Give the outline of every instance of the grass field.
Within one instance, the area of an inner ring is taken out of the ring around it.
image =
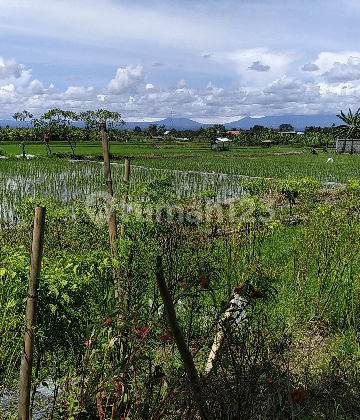
[[[172,158],[151,160],[138,158],[133,159],[133,164],[138,165],[142,165],[153,168],[179,170],[224,173],[231,175],[241,175],[255,177],[280,178],[284,178],[288,176],[301,177],[311,177],[321,182],[331,182],[346,183],[349,178],[360,178],[360,157],[357,155],[331,155],[334,161],[333,163],[327,163],[329,156],[328,154],[319,154],[317,155],[305,154],[303,155],[286,155],[274,156],[266,155],[247,157],[230,157],[226,158],[210,156],[203,158],[180,159]]]
[[[145,143],[112,143],[110,146],[110,152],[115,155],[135,156],[138,155],[158,155],[158,156],[178,154],[185,155],[196,155],[200,154],[211,155],[262,154],[297,151],[302,150],[298,147],[292,146],[275,146],[269,149],[265,149],[260,147],[241,147],[231,146],[230,150],[225,152],[217,151],[212,151],[208,143],[176,143],[166,144],[162,143],[152,144],[150,141]],[[81,142],[76,149],[76,155],[102,155],[102,146],[100,141],[98,142]],[[37,156],[47,156],[47,149],[44,144],[35,142],[26,144],[26,153],[33,154]],[[15,143],[3,143],[0,143],[0,149],[8,154],[15,155],[21,154],[21,147]],[[66,143],[54,142],[50,144],[53,153],[72,153],[70,148]],[[153,148],[158,145],[161,148]]]

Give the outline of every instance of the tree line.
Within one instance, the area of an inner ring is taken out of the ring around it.
[[[0,141],[18,141],[24,148],[27,141],[42,141],[51,155],[51,142],[56,141],[63,141],[68,143],[74,155],[78,141],[96,141],[100,140],[99,130],[101,122],[106,122],[109,140],[120,142],[142,141],[147,137],[159,140],[174,141],[181,139],[192,141],[196,140],[210,141],[216,137],[226,137],[232,140],[235,145],[242,146],[253,146],[260,145],[262,140],[269,140],[274,144],[291,144],[295,142],[304,146],[327,147],[335,142],[336,138],[360,138],[360,108],[353,114],[350,109],[347,115],[342,112],[337,115],[345,124],[335,127],[335,123],[330,127],[306,127],[303,134],[293,134],[294,128],[289,124],[281,124],[278,129],[270,128],[259,125],[255,125],[248,130],[237,129],[227,130],[224,125],[218,124],[205,128],[201,127],[197,130],[177,130],[173,128],[167,131],[165,125],[150,124],[144,131],[138,125],[132,130],[122,128],[125,124],[119,113],[100,109],[95,111],[90,110],[77,113],[54,108],[43,114],[38,118],[26,110],[14,114],[13,119],[26,123],[26,127],[6,128],[0,128]],[[229,131],[240,131],[239,135],[230,133]],[[78,127],[76,123],[82,123],[83,127]]]

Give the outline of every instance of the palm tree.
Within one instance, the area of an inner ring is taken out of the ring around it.
[[[350,138],[352,143],[351,144],[351,153],[353,153],[353,140],[357,137],[360,130],[360,108],[353,114],[350,108],[349,109],[347,117],[341,110],[341,113],[336,116],[348,125],[342,125],[337,128],[336,132],[339,136],[343,136],[346,140],[346,138]],[[343,152],[345,148],[345,143],[344,141]]]

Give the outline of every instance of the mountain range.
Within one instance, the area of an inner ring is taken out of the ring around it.
[[[257,118],[247,117],[228,123],[223,124],[227,130],[231,130],[233,128],[247,130],[255,125],[259,125],[270,128],[278,129],[281,124],[290,124],[297,131],[302,131],[307,127],[313,126],[318,127],[331,127],[332,124],[339,125],[341,124],[341,120],[333,114],[301,115],[296,115],[286,114],[288,115],[276,116],[266,116]],[[146,122],[142,121],[138,122],[126,122],[125,126],[121,129],[134,129],[137,125],[143,130],[147,128],[150,124],[165,125],[166,130],[173,128],[177,130],[197,130],[202,127],[205,128],[213,126],[215,124],[202,124],[193,120],[185,118],[165,118],[167,119],[150,122]],[[5,127],[8,125],[11,127],[23,126],[24,127],[28,126],[28,123],[11,120],[0,120],[0,127]],[[75,126],[82,126],[82,123],[76,123]]]

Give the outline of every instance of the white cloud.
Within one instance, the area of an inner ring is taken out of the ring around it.
[[[186,81],[183,79],[179,80],[179,81],[176,86],[176,89],[182,89],[186,87]]]
[[[253,49],[240,50],[230,53],[225,53],[215,57],[214,60],[230,62],[240,76],[242,85],[245,86],[259,88],[264,87],[272,81],[285,75],[289,66],[295,59],[292,53],[286,52],[280,52],[272,51],[267,48],[255,48]]]
[[[345,51],[337,52],[329,52],[325,51],[318,54],[318,58],[313,63],[318,66],[323,72],[329,72],[333,67],[335,62],[341,63],[343,64],[347,64],[349,57],[360,57],[360,51],[349,51]]]
[[[295,77],[283,76],[273,80],[264,87],[245,88],[236,83],[228,87],[219,87],[210,82],[204,87],[191,87],[184,79],[180,79],[176,84],[167,88],[159,88],[149,81],[141,65],[117,68],[115,77],[103,89],[81,86],[70,86],[62,91],[52,84],[47,88],[37,79],[18,87],[11,83],[0,87],[0,118],[8,118],[16,112],[26,109],[37,116],[55,107],[80,112],[84,110],[102,108],[120,112],[125,120],[139,120],[139,113],[150,120],[165,118],[174,109],[176,115],[213,123],[236,120],[240,116],[296,114],[310,114],[328,112],[337,113],[342,109],[357,106],[360,93],[360,87],[353,83],[330,84],[323,78],[319,83],[307,83]],[[358,65],[356,59],[352,59],[345,65],[354,67]]]
[[[335,62],[332,68],[328,71],[321,75],[326,79],[328,83],[341,83],[356,80],[360,80],[360,61],[359,57],[354,57],[350,56],[348,59],[346,65],[339,62]]]
[[[42,83],[39,80],[35,79],[36,80],[31,81],[27,89],[28,93],[32,95],[41,94],[45,93],[44,92],[44,87]]]
[[[139,65],[135,67],[131,65],[124,68],[118,68],[115,78],[111,80],[107,87],[109,93],[114,94],[121,94],[137,90],[140,84],[144,82],[143,66]]]
[[[2,57],[0,57],[0,86],[12,84],[16,86],[20,86],[28,82],[31,76],[31,70],[24,70],[24,65],[17,63],[14,58],[9,59],[5,59]]]

